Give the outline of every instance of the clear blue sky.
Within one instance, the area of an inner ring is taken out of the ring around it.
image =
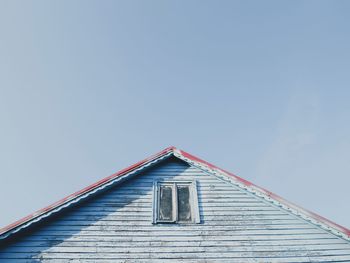
[[[213,163],[345,226],[350,227],[349,191],[350,177],[350,1],[5,1],[1,0],[0,8],[0,227],[5,225],[170,145],[174,145]]]

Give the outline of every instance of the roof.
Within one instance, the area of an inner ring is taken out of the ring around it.
[[[248,181],[199,158],[177,148],[172,146],[165,149],[160,152],[130,166],[99,181],[56,202],[25,217],[1,229],[0,230],[0,240],[5,239],[12,235],[29,227],[34,224],[39,222],[55,214],[60,212],[73,205],[81,202],[81,201],[115,185],[144,169],[170,156],[174,156],[186,162],[190,165],[196,166],[204,171],[221,178],[263,199],[288,211],[293,214],[322,228],[346,240],[350,240],[350,230],[331,221],[323,217],[294,204],[271,192]]]

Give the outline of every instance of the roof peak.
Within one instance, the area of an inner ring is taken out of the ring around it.
[[[247,191],[300,217],[331,232],[336,235],[346,239],[350,241],[350,230],[314,213],[300,207],[265,189],[258,186],[248,181],[199,158],[180,149],[174,146],[169,146],[161,151],[120,171],[109,176],[58,201],[51,205],[40,210],[1,229],[0,230],[0,240],[6,238],[12,234],[17,232],[22,229],[51,215],[52,213],[56,213],[69,206],[70,204],[75,203],[111,185],[118,180],[151,165],[172,155],[211,174],[225,179]]]

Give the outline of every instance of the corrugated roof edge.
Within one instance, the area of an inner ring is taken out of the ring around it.
[[[253,183],[233,174],[199,158],[179,149],[174,149],[174,155],[181,159],[206,171],[215,175],[223,175],[227,178],[233,179],[234,183],[240,187],[245,189],[254,194],[263,198],[271,203],[281,207],[286,210],[314,224],[319,226],[324,229],[331,232],[336,235],[350,241],[350,230],[328,219],[308,210],[301,207],[285,199],[280,196],[254,184]]]
[[[71,194],[56,202],[33,213],[15,222],[0,229],[0,241],[8,237],[17,229],[26,224],[30,225],[30,221],[31,222],[56,209],[96,189],[97,188],[110,182],[121,176],[131,172],[161,157],[173,152],[176,147],[171,146],[151,156],[128,167],[119,171],[88,186],[78,191]]]
[[[350,241],[350,230],[331,221],[317,214],[307,210],[286,200],[279,196],[242,178],[235,175],[216,166],[177,148],[173,146],[171,146],[154,155],[126,168],[103,179],[50,205],[15,222],[1,229],[0,230],[0,240],[5,239],[17,231],[16,230],[25,228],[33,222],[40,221],[42,217],[49,214],[54,210],[60,211],[58,209],[78,199],[84,195],[89,194],[94,191],[98,192],[98,189],[105,185],[122,176],[137,170],[141,169],[151,163],[168,155],[172,154],[182,160],[198,167],[215,175],[219,176],[223,175],[237,185],[254,194],[261,197],[270,202],[275,204],[304,219],[326,230],[331,232],[336,235]]]

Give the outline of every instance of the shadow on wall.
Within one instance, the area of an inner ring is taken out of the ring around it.
[[[67,258],[67,254],[73,255],[83,253],[97,253],[100,247],[117,246],[128,246],[131,242],[135,242],[129,233],[138,231],[139,226],[152,225],[152,203],[153,181],[157,176],[155,171],[154,176],[152,172],[157,167],[147,169],[147,176],[143,176],[144,171],[129,180],[83,202],[60,215],[52,217],[49,221],[43,222],[22,234],[17,236],[12,240],[1,244],[0,253],[0,262],[42,262],[48,260],[53,260],[61,255]],[[178,167],[176,173],[170,175],[167,179],[171,178],[184,171],[189,167],[182,164],[180,171]],[[167,159],[160,163],[168,163]],[[112,247],[109,249],[113,252]]]

